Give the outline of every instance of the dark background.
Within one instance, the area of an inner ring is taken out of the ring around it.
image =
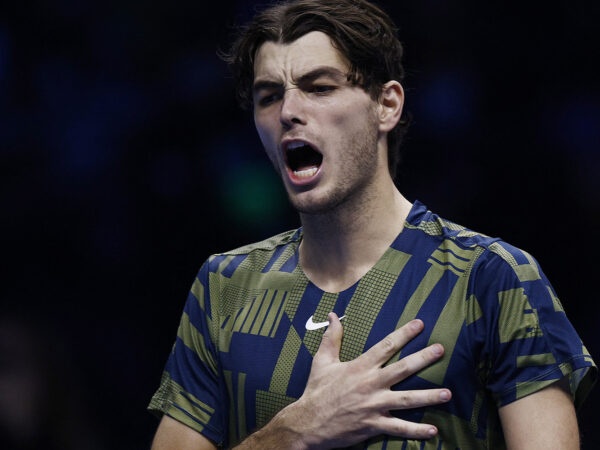
[[[0,440],[0,448],[147,449],[158,421],[144,409],[156,387],[173,340],[186,294],[201,263],[212,252],[227,250],[297,225],[297,221],[260,147],[250,115],[237,109],[226,67],[215,54],[218,48],[227,44],[234,26],[248,18],[257,2],[237,0],[209,3],[187,0],[168,2],[121,0],[4,1],[0,7],[0,177],[1,189]],[[599,4],[596,0],[550,0],[545,2],[417,1],[380,1],[397,21],[406,48],[407,106],[416,119],[405,143],[400,188],[410,200],[419,199],[440,215],[528,250],[540,261],[592,355],[600,361],[600,314],[595,286],[598,282],[598,227],[600,196],[600,74],[594,67],[600,56]],[[597,387],[581,411],[584,448],[600,448],[596,407],[600,397]]]

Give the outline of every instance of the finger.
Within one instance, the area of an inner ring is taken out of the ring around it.
[[[332,312],[328,314],[329,325],[324,333],[320,345],[314,358],[314,363],[322,363],[327,364],[333,362],[339,362],[339,356],[343,333],[343,328],[341,322],[335,313]]]
[[[435,425],[410,422],[390,416],[384,416],[379,421],[377,428],[381,430],[382,434],[392,435],[402,437],[409,439],[428,439],[436,435],[438,431]]]
[[[385,396],[381,398],[378,406],[383,410],[393,411],[394,410],[402,410],[418,408],[446,403],[452,398],[452,394],[450,390],[445,388],[437,389],[388,391]]]
[[[441,344],[437,343],[404,357],[398,361],[383,367],[381,371],[381,380],[386,386],[390,386],[399,382],[405,379],[437,361],[444,355],[444,348]]]
[[[368,362],[374,365],[381,365],[388,361],[395,353],[403,347],[423,330],[424,326],[423,321],[416,319],[411,321],[389,334],[358,358],[368,360]]]

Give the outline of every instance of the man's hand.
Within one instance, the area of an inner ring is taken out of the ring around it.
[[[391,391],[392,386],[436,361],[443,355],[444,349],[440,344],[434,344],[385,367],[385,363],[399,350],[423,330],[424,324],[419,320],[414,320],[393,332],[366,352],[352,361],[341,362],[339,356],[343,332],[341,322],[334,313],[330,313],[328,327],[313,361],[308,382],[301,398],[278,413],[272,421],[241,444],[239,449],[250,449],[291,448],[298,449],[347,447],[377,435],[385,434],[415,439],[427,439],[438,433],[433,425],[413,423],[391,416],[390,411],[415,408],[447,402],[452,397],[449,389],[438,389],[407,391]]]

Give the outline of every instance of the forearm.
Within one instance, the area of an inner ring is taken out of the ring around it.
[[[308,450],[310,447],[309,443],[310,439],[303,421],[306,416],[299,411],[300,408],[298,404],[292,404],[282,410],[267,424],[262,428],[247,437],[247,438],[234,448],[234,450],[278,450],[282,448],[293,450]]]

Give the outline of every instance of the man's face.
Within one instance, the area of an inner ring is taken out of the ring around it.
[[[387,164],[382,160],[385,151],[380,149],[383,141],[377,119],[377,103],[360,87],[351,85],[347,80],[349,65],[345,58],[332,45],[328,36],[320,32],[312,32],[289,44],[267,42],[260,47],[256,55],[254,70],[254,117],[259,136],[268,155],[282,178],[291,202],[298,211],[309,214],[328,211],[344,203],[363,191],[382,169],[387,173]]]

